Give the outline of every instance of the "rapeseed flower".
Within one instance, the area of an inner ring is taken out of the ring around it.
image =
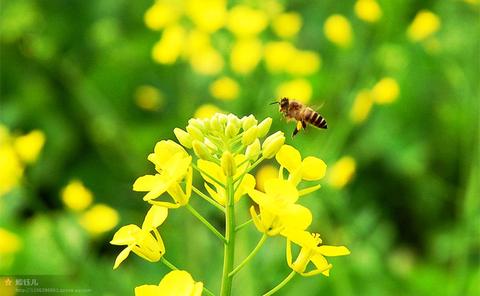
[[[69,182],[62,190],[61,195],[62,200],[66,207],[72,210],[76,211],[80,211],[84,210],[92,203],[93,199],[93,195],[89,189],[85,187],[83,183],[79,180],[74,179]]]
[[[350,118],[354,123],[358,124],[364,121],[368,116],[372,107],[373,103],[372,95],[370,90],[366,89],[359,91],[355,97],[352,108],[350,112]]]
[[[80,225],[85,229],[92,235],[96,236],[109,231],[113,229],[118,223],[119,219],[119,215],[117,211],[109,206],[104,204],[96,204],[82,214],[80,218]]]
[[[333,187],[337,188],[341,188],[348,184],[352,178],[355,172],[356,168],[356,163],[354,158],[350,156],[343,156],[333,165],[330,171],[328,179],[329,184]]]
[[[347,18],[343,16],[338,14],[334,14],[327,18],[324,24],[324,33],[327,39],[336,45],[345,48],[350,46],[353,39],[353,35],[350,23]]]
[[[173,270],[163,277],[163,278],[158,285],[143,285],[135,288],[135,296],[151,296],[155,295],[174,296],[202,296],[203,284],[202,282],[195,282],[192,277],[188,272],[181,270]]]
[[[378,3],[374,0],[357,0],[354,7],[355,15],[356,13],[357,17],[364,21],[372,23],[376,22],[380,19],[382,15],[382,11]]]
[[[239,86],[237,82],[231,78],[225,76],[216,80],[211,84],[209,89],[212,96],[217,99],[222,100],[226,100],[226,101],[235,99],[238,97],[240,90]]]
[[[310,82],[306,79],[302,78],[298,78],[290,81],[285,82],[279,85],[276,90],[277,97],[289,97],[294,98],[299,101],[303,103],[307,103],[311,100],[313,90]]]
[[[407,30],[407,35],[410,40],[416,42],[425,40],[439,30],[441,25],[441,21],[439,17],[434,13],[430,11],[426,10],[420,10],[417,14],[412,22],[409,26]]]
[[[302,26],[302,19],[300,14],[295,12],[286,12],[276,15],[273,19],[271,25],[273,30],[279,37],[284,38],[290,38],[296,35],[300,30]]]
[[[390,77],[385,77],[375,84],[371,92],[372,97],[375,103],[380,104],[388,104],[394,102],[398,98],[400,90],[399,86],[396,80]]]

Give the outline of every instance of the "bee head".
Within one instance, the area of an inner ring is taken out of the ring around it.
[[[289,103],[289,99],[285,97],[284,98],[283,97],[279,103],[280,111],[282,112],[286,112],[288,109]]]

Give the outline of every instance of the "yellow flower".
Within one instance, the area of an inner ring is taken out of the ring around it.
[[[283,13],[278,15],[273,18],[272,23],[272,28],[275,33],[280,37],[285,38],[289,38],[294,36],[300,31],[302,24],[302,19],[299,13],[293,12]]]
[[[93,196],[90,190],[85,187],[81,181],[77,180],[73,180],[68,183],[66,187],[64,187],[61,193],[61,197],[64,204],[70,209],[76,211],[81,211],[87,208],[92,202]]]
[[[25,163],[32,163],[36,161],[41,150],[45,142],[45,136],[43,132],[38,130],[35,130],[25,135],[20,136],[14,139],[14,146],[17,153],[21,160]]]
[[[159,261],[161,257],[165,254],[165,249],[163,241],[157,229],[155,229],[164,222],[168,215],[168,208],[153,205],[147,214],[141,228],[134,224],[130,224],[122,227],[115,233],[113,238],[110,243],[114,245],[125,245],[127,246],[117,257],[115,261],[114,268],[115,269],[127,258],[131,251],[146,260],[152,262]],[[153,236],[151,232],[155,233]]]
[[[147,27],[153,30],[160,30],[169,25],[176,22],[180,18],[181,14],[180,8],[173,4],[173,2],[157,1],[156,0],[155,4],[150,7],[146,12],[144,16],[144,21]]]
[[[372,96],[375,103],[380,104],[388,104],[394,102],[398,98],[400,90],[398,84],[395,79],[388,77],[382,79],[373,87],[372,92]]]
[[[358,124],[359,123],[363,122],[368,116],[370,112],[371,108],[373,104],[373,100],[371,94],[372,93],[368,90],[364,89],[364,90],[359,91],[354,100],[354,102],[352,108],[350,112],[350,117],[353,122]]]
[[[242,39],[237,41],[233,46],[231,51],[230,62],[232,70],[240,74],[247,74],[254,70],[260,61],[262,54],[262,45],[259,39],[251,38],[253,39]]]
[[[24,168],[15,151],[10,145],[6,145],[0,144],[0,196],[1,196],[11,191],[14,187],[18,185],[23,175]]]
[[[237,5],[230,10],[227,23],[227,28],[234,34],[240,37],[249,37],[254,36],[258,34],[264,30],[268,24],[268,18],[265,12],[260,10],[256,10],[249,7],[245,5]]]
[[[155,164],[155,168],[158,174],[154,175],[146,175],[138,178],[133,185],[133,191],[144,191],[149,192],[142,198],[150,203],[170,208],[176,208],[187,204],[191,195],[192,179],[191,156],[189,156],[182,146],[170,140],[166,141],[162,140],[155,145],[154,152],[148,156],[148,160]],[[173,198],[174,202],[152,201],[156,198],[163,194],[165,191]],[[185,178],[185,192],[182,188],[179,183]]]
[[[343,16],[338,14],[334,14],[327,18],[324,25],[324,32],[327,39],[338,46],[343,47],[348,47],[351,45],[353,37],[352,36],[352,31],[351,26],[348,20]]]
[[[142,85],[137,88],[134,95],[135,103],[141,108],[145,110],[152,111],[156,111],[160,109],[164,104],[164,99],[163,95],[160,90],[152,86],[148,85]]]
[[[211,42],[210,34],[196,29],[192,29],[194,30],[189,31],[186,38],[184,47],[183,54],[186,58],[190,58],[199,52],[207,50],[212,47]]]
[[[265,186],[265,193],[254,189],[250,190],[248,193],[252,200],[259,205],[260,217],[253,206],[249,209],[254,223],[258,230],[270,236],[274,236],[287,229],[293,228],[303,230],[307,228],[312,223],[312,215],[309,209],[295,203],[298,200],[299,194],[295,186],[291,183],[285,180],[274,178],[266,181]]]
[[[312,234],[306,231],[301,231],[289,229],[281,233],[287,238],[287,250],[286,252],[287,262],[291,269],[304,276],[312,276],[321,273],[326,276],[329,276],[329,272],[332,267],[332,265],[328,263],[325,257],[342,256],[350,254],[350,251],[344,246],[337,246],[321,245],[322,241],[320,238],[319,234]],[[301,247],[300,252],[296,260],[292,263],[292,257],[291,242],[293,242]],[[311,261],[315,267],[315,268],[307,272],[305,270]]]
[[[381,18],[382,14],[381,8],[375,0],[357,0],[354,7],[355,13],[361,20],[372,23],[376,22]]]
[[[224,76],[216,80],[211,84],[209,89],[212,96],[220,100],[232,100],[238,97],[239,91],[239,87],[238,83],[234,80],[228,77]]]
[[[303,103],[309,102],[312,96],[312,87],[309,81],[300,77],[299,79],[295,79],[287,82],[285,82],[278,86],[276,92],[277,97],[287,97],[294,98],[299,101]]]
[[[337,188],[341,188],[345,186],[352,178],[355,172],[356,168],[356,163],[354,159],[350,156],[343,156],[333,165],[331,170],[329,174],[329,182],[331,186]]]
[[[200,119],[211,118],[214,114],[223,112],[216,106],[211,104],[203,104],[205,105],[201,105],[195,112],[193,117],[196,118]]]
[[[196,26],[201,30],[208,32],[214,32],[221,28],[225,25],[227,15],[226,4],[226,0],[186,0],[186,12],[189,17]]]
[[[22,247],[22,242],[18,236],[14,233],[10,232],[3,228],[0,228],[0,241],[2,242],[0,245],[0,255],[4,255],[13,254],[19,251]]]
[[[157,295],[170,296],[201,296],[203,289],[203,282],[195,282],[192,277],[188,272],[181,270],[173,270],[163,277],[158,286],[154,285],[143,285],[135,288],[135,296],[153,296]]]
[[[215,49],[210,46],[198,50],[197,52],[191,54],[190,63],[194,71],[201,74],[206,75],[213,75],[217,74],[222,70],[224,66],[224,62],[223,58],[219,52]]]
[[[274,42],[269,42],[265,44],[264,51],[264,58],[267,69],[272,73],[276,73],[284,71],[286,67],[291,63],[291,57],[295,54],[296,50],[294,46],[290,42],[284,41],[276,41]]]
[[[119,218],[118,212],[114,209],[104,204],[95,204],[92,208],[88,209],[85,213],[83,213],[80,219],[80,224],[91,234],[95,236],[111,230],[118,224]]]
[[[201,171],[201,175],[205,181],[204,186],[212,198],[216,200],[219,204],[224,205],[226,204],[226,195],[225,186],[227,179],[224,171],[221,166],[213,162],[201,159],[199,159],[197,163],[198,167]],[[250,174],[246,174],[241,180],[236,183],[240,182],[240,184],[235,192],[234,199],[236,202],[244,195],[255,186],[255,178]],[[247,168],[249,163],[245,161],[245,156],[238,154],[234,156],[236,168],[236,172],[232,179],[236,180],[244,173]],[[214,189],[207,184],[213,185]]]
[[[289,176],[288,180],[296,185],[302,180],[313,181],[321,179],[325,176],[327,165],[320,159],[315,157],[309,156],[302,160],[299,151],[293,147],[289,145],[283,145],[280,149],[276,155],[276,159],[281,166],[281,171],[284,167],[289,172]],[[317,186],[312,187],[312,190],[316,190],[320,188],[318,184]]]
[[[174,64],[182,52],[186,37],[186,33],[184,28],[179,25],[172,25],[165,29],[161,38],[154,46],[152,50],[152,57],[155,62],[162,64]]]
[[[437,15],[430,11],[426,10],[420,10],[417,14],[407,30],[407,35],[410,40],[415,42],[424,40],[439,30],[441,23],[440,19]]]
[[[256,174],[256,186],[260,191],[264,191],[265,189],[265,185],[267,180],[275,178],[278,176],[278,171],[274,166],[270,165],[263,165],[263,166],[259,168]]]
[[[311,51],[306,51],[296,50],[291,57],[290,61],[286,65],[286,72],[287,72],[293,75],[300,75],[298,76],[310,75],[318,71],[320,67],[321,62],[319,54],[315,52]]]

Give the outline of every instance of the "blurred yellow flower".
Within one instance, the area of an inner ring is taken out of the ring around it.
[[[262,44],[259,39],[253,38],[251,39],[243,39],[237,40],[233,46],[231,51],[230,60],[231,67],[234,72],[241,74],[247,74],[254,70],[260,61],[262,54]]]
[[[310,75],[318,71],[321,64],[321,60],[319,54],[313,51],[308,51],[296,50],[292,56],[291,55],[290,60],[286,65],[286,72],[287,72],[293,75],[297,75],[301,76],[306,75]]]
[[[302,24],[302,19],[300,14],[295,12],[289,12],[287,13],[282,13],[274,17],[272,21],[272,28],[275,33],[280,37],[285,38],[289,38],[294,36],[300,31]]]
[[[278,171],[274,166],[270,165],[262,165],[264,166],[260,167],[256,174],[256,188],[260,190],[260,191],[264,191],[265,189],[265,185],[266,181],[270,179],[277,178],[278,176]]]
[[[190,59],[190,63],[194,71],[201,74],[208,75],[214,75],[219,73],[223,69],[224,65],[224,61],[221,55],[215,48],[211,47],[206,47],[192,54]]]
[[[296,50],[292,43],[285,41],[272,41],[266,43],[264,47],[264,58],[267,70],[273,73],[283,72],[287,66],[291,63],[291,58],[296,52]]]
[[[186,4],[186,13],[192,21],[200,30],[208,32],[214,32],[221,28],[225,25],[227,14],[226,6],[227,6],[226,0],[187,0],[185,6]]]
[[[257,229],[261,232],[270,236],[274,236],[287,229],[292,229],[304,230],[312,223],[312,215],[309,209],[294,202],[298,200],[299,194],[294,184],[282,179],[274,178],[266,181],[265,186],[265,193],[254,189],[247,192],[251,198],[258,206],[260,211],[260,216],[256,211],[254,205],[249,209],[254,223]]]
[[[203,282],[195,282],[192,277],[188,272],[181,270],[173,270],[163,277],[158,286],[156,285],[145,285],[139,286],[135,288],[135,296],[152,296],[156,295],[173,296],[201,296],[203,289]]]
[[[207,50],[211,48],[210,34],[199,30],[194,29],[189,31],[186,38],[183,53],[185,57],[190,58],[197,53],[203,51]]]
[[[212,96],[217,99],[222,100],[232,100],[237,98],[239,94],[240,89],[237,82],[231,78],[225,76],[216,80],[210,85],[209,89]]]
[[[19,251],[22,247],[22,242],[20,238],[14,233],[7,230],[3,228],[0,228],[0,255],[4,255],[13,254]]]
[[[45,142],[45,136],[43,132],[38,130],[34,130],[25,135],[19,136],[14,139],[14,146],[17,153],[20,158],[23,162],[28,164],[36,161],[43,146]]]
[[[172,2],[160,1],[156,1],[146,12],[144,16],[144,21],[147,27],[153,30],[160,30],[169,25],[175,22],[180,18],[181,14],[181,9],[176,5]]]
[[[350,117],[353,122],[358,124],[359,123],[363,122],[368,116],[370,112],[373,102],[372,96],[370,90],[366,89],[362,89],[364,90],[359,91],[354,100],[352,108],[350,112]]]
[[[157,262],[165,253],[165,247],[162,239],[157,229],[166,219],[168,215],[168,209],[160,206],[153,205],[147,213],[147,214],[141,228],[134,224],[130,224],[122,227],[115,233],[113,238],[110,242],[110,244],[117,245],[126,245],[127,247],[119,253],[115,261],[113,269],[115,269],[127,258],[131,251],[146,260],[152,262]]]
[[[303,78],[299,78],[283,83],[277,87],[276,92],[277,97],[281,98],[284,97],[288,97],[294,99],[303,103],[309,102],[312,96],[312,87],[309,81]]]
[[[96,204],[81,215],[80,220],[80,225],[88,231],[92,235],[98,235],[111,230],[118,224],[119,218],[118,212],[114,209],[104,204]]]
[[[0,196],[1,196],[11,191],[14,187],[18,185],[23,175],[24,168],[17,155],[14,149],[10,145],[6,145],[0,144]]]
[[[61,197],[64,204],[70,209],[76,211],[81,211],[87,208],[92,202],[93,196],[90,190],[85,187],[81,181],[77,180],[71,180],[63,189],[61,193]]]
[[[354,158],[350,156],[344,156],[338,160],[332,167],[329,173],[328,181],[331,186],[337,188],[341,188],[350,182],[356,170],[356,163]]]
[[[218,107],[212,104],[204,104],[199,107],[198,107],[194,113],[194,118],[203,119],[212,117],[214,114],[223,112],[218,108]]]
[[[398,98],[400,90],[397,82],[395,79],[388,77],[382,79],[376,84],[374,86],[371,93],[373,99],[375,103],[380,104],[388,104],[394,102]]]
[[[420,10],[417,14],[407,30],[407,35],[410,40],[415,42],[424,40],[439,30],[441,23],[440,19],[437,15],[430,11],[426,10]]]
[[[350,255],[350,251],[344,246],[336,246],[322,245],[322,241],[318,233],[310,233],[306,231],[301,231],[292,229],[288,229],[281,234],[287,237],[287,262],[291,269],[304,276],[313,276],[321,273],[326,276],[329,276],[329,272],[332,267],[332,265],[328,263],[325,257]],[[296,260],[292,263],[292,255],[291,242],[293,242],[301,247],[300,252]],[[307,272],[305,272],[310,262],[312,262],[315,268]]]
[[[171,25],[164,30],[161,38],[154,46],[152,50],[152,57],[155,62],[162,64],[171,64],[175,63],[178,58],[181,54],[184,46],[186,35],[185,29],[179,25]]]
[[[257,10],[249,7],[245,5],[237,5],[231,9],[228,16],[227,27],[232,33],[240,37],[249,37],[254,36],[258,34],[264,30],[268,24],[268,18],[265,12],[261,10]]]
[[[154,175],[146,175],[138,178],[133,185],[133,191],[149,192],[143,198],[147,202],[169,208],[176,208],[187,204],[191,195],[192,183],[192,179],[191,156],[187,154],[183,147],[171,140],[166,141],[162,140],[155,145],[154,152],[148,156],[148,160],[155,164],[155,169],[158,173]],[[159,201],[153,201],[166,192],[172,197],[173,202]],[[185,177],[185,192],[181,187],[180,183]]]
[[[378,3],[374,0],[357,0],[354,7],[355,14],[362,20],[364,21],[373,23],[378,21],[380,19],[382,15],[382,11]]]
[[[160,109],[164,104],[164,96],[158,88],[148,85],[143,85],[138,87],[135,91],[134,98],[136,105],[145,110],[152,111],[156,111]]]
[[[353,37],[352,31],[350,23],[347,18],[343,16],[338,14],[334,14],[327,18],[324,24],[324,33],[327,39],[338,46],[343,47],[348,47],[351,45]]]

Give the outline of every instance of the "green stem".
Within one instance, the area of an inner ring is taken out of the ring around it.
[[[260,249],[264,243],[267,237],[266,233],[265,235],[264,233],[261,238],[255,247],[249,255],[228,275],[231,277],[234,275],[244,267],[257,253]]]
[[[161,261],[165,265],[172,270],[179,270],[178,268],[166,259],[163,257],[162,256]],[[204,293],[210,296],[214,296],[214,294],[209,290],[205,287],[203,287],[203,291],[206,292]]]
[[[296,274],[295,270],[294,272],[293,270],[284,280],[275,287],[266,293],[262,295],[264,296],[268,296],[272,295],[285,286]]]
[[[186,204],[185,207],[198,219],[218,237],[221,239],[224,244],[228,243],[227,242],[226,238],[213,226],[198,212],[189,204]]]
[[[222,277],[221,291],[220,295],[224,296],[228,296],[231,294],[231,290],[233,277],[228,276],[233,269],[234,260],[235,244],[235,227],[234,198],[235,191],[234,190],[234,184],[232,176],[227,176],[227,185],[226,192],[227,196],[226,207],[226,222],[225,237],[227,242],[224,246],[224,257]]]
[[[249,220],[239,225],[235,228],[236,233],[237,232],[246,226],[253,222],[253,219],[249,219]]]
[[[261,156],[261,157],[246,169],[238,178],[234,180],[234,184],[235,183],[240,180],[249,172],[253,169],[265,159],[264,156]]]
[[[224,207],[220,205],[220,204],[213,199],[208,196],[202,192],[194,186],[192,186],[192,190],[198,195],[214,206],[218,209],[225,213],[225,211]]]

